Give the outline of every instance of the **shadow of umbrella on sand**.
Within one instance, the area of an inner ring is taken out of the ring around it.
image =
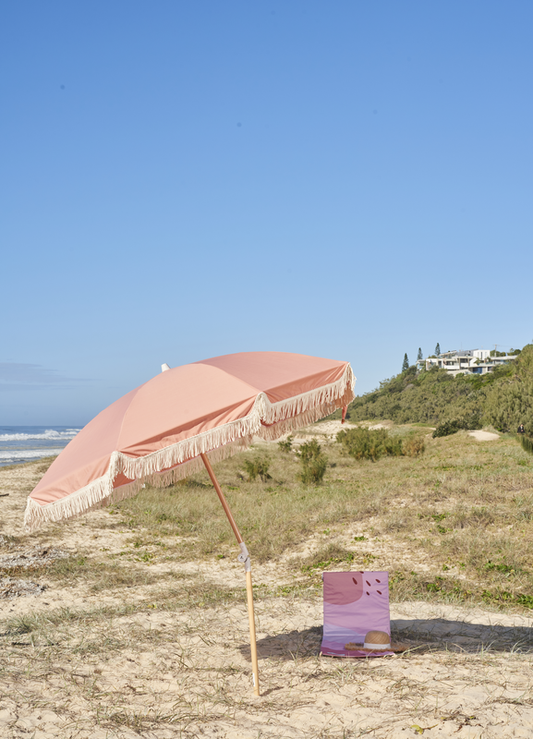
[[[254,690],[259,696],[259,680],[252,589],[250,556],[212,468],[212,463],[232,455],[249,445],[254,435],[271,441],[292,430],[303,427],[347,405],[353,398],[354,377],[349,363],[295,354],[275,352],[253,352],[221,356],[172,369],[164,365],[160,374],[116,401],[97,416],[70,442],[53,463],[29,497],[25,515],[25,525],[30,531],[45,523],[65,520],[97,507],[136,494],[147,481],[154,486],[165,487],[205,466],[213,483],[241,550],[238,559],[245,566]]]

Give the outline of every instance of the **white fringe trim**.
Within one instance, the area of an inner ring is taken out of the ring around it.
[[[303,414],[307,411],[315,410],[321,407],[329,407],[334,405],[332,412],[343,405],[348,404],[354,397],[353,388],[355,383],[355,379],[350,365],[347,365],[346,371],[340,379],[333,383],[286,400],[271,405],[265,396],[266,405],[262,419],[264,424],[270,425],[289,418],[294,418]],[[318,416],[316,419],[324,416]]]
[[[130,497],[136,494],[146,482],[157,487],[165,487],[202,469],[204,465],[199,454],[207,454],[212,464],[229,457],[249,446],[254,435],[269,440],[275,440],[287,432],[304,427],[330,414],[353,400],[355,379],[349,363],[343,375],[338,381],[287,400],[271,404],[264,393],[259,394],[249,415],[142,457],[133,458],[116,451],[112,453],[108,470],[106,474],[78,491],[52,503],[41,505],[29,497],[24,518],[25,529],[32,531],[45,523],[60,521],[78,516],[92,509]],[[121,473],[133,481],[113,489],[113,482]]]

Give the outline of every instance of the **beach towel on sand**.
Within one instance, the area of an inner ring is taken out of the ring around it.
[[[391,647],[388,572],[323,572],[323,590],[324,624],[321,654],[331,656],[360,657],[376,657],[394,654],[395,649]]]

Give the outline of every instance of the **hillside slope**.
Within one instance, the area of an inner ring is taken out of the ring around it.
[[[533,345],[526,345],[516,360],[485,375],[459,375],[454,377],[437,368],[418,372],[414,366],[402,373],[380,383],[380,387],[374,391],[358,397],[349,406],[348,417],[351,421],[389,419],[397,423],[410,423],[419,422],[433,425],[461,418],[466,419],[472,428],[491,425],[501,431],[515,431],[520,423],[524,423],[528,434],[533,435]]]

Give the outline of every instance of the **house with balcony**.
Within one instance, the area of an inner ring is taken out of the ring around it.
[[[425,361],[425,369],[428,370],[435,366],[445,370],[452,375],[456,375],[460,373],[471,374],[485,374],[494,370],[494,368],[505,364],[514,359],[519,355],[513,354],[503,354],[493,351],[481,349],[475,350],[453,350],[442,353],[435,357],[430,357],[417,363],[421,369]]]

